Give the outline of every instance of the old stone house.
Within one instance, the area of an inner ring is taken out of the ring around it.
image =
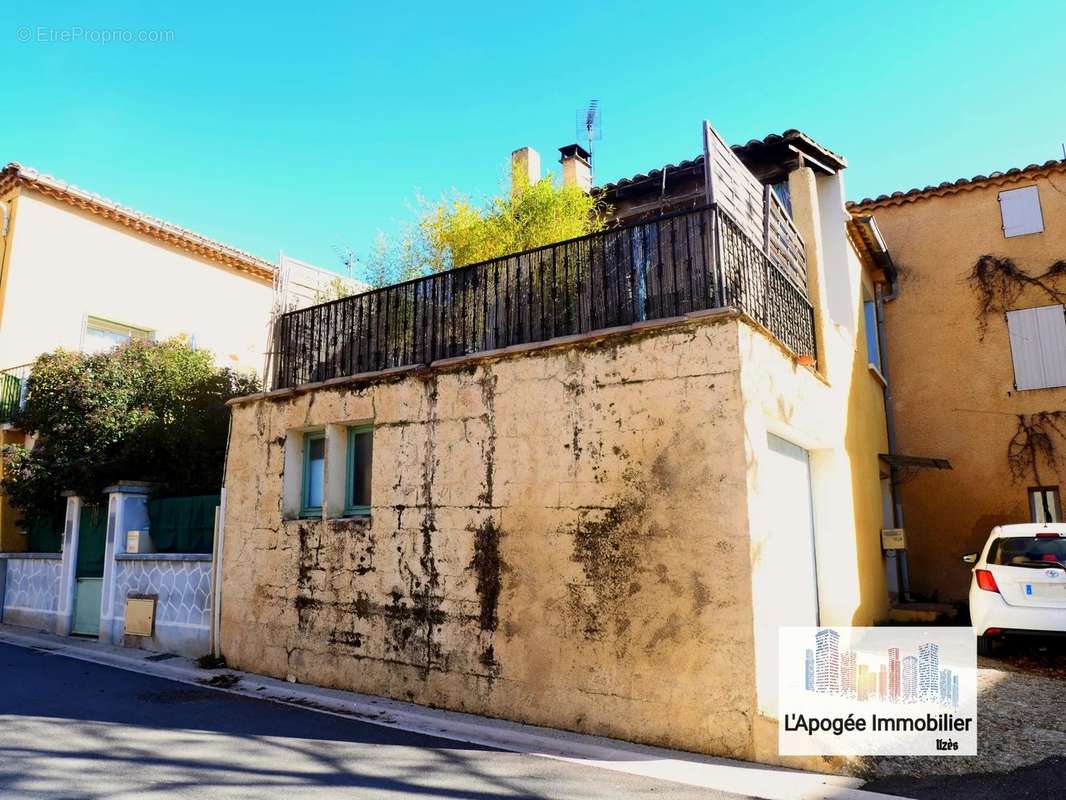
[[[892,402],[900,450],[949,463],[952,469],[911,469],[900,489],[907,533],[911,592],[917,597],[951,602],[966,598],[971,570],[959,557],[980,550],[994,525],[1061,519],[1060,487],[1065,428],[1061,424],[1066,393],[1066,283],[1062,276],[1066,253],[1066,161],[1053,161],[863,200],[849,206],[856,219],[875,219],[900,266],[899,281],[884,305],[888,371],[892,379]]]
[[[880,454],[887,451],[882,379],[870,365],[862,298],[887,278],[876,246],[844,209],[843,159],[817,165],[784,150],[788,207],[707,127],[703,201],[633,220],[599,234],[419,279],[285,316],[278,331],[281,356],[272,391],[234,401],[226,476],[221,639],[230,665],[283,677],[481,714],[722,755],[776,761],[777,630],[781,625],[866,624],[886,616],[888,601],[879,532],[884,522]]]

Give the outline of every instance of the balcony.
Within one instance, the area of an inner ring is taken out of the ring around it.
[[[755,213],[739,211],[739,204],[714,203],[424,277],[282,315],[276,324],[272,386],[281,389],[379,370],[419,365],[516,345],[550,341],[556,337],[585,334],[647,320],[663,320],[702,310],[733,308],[755,321],[798,357],[814,353],[813,311],[807,296],[803,242],[772,192],[766,191]]]
[[[30,373],[31,364],[25,364],[0,371],[0,424],[8,424],[12,423],[18,411],[24,407],[26,398],[27,380]]]

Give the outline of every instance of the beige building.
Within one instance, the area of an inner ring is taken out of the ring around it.
[[[0,170],[0,420],[4,444],[22,440],[22,434],[8,428],[23,391],[30,363],[40,354],[59,348],[75,351],[101,351],[133,338],[164,338],[184,334],[197,346],[212,351],[220,365],[262,374],[269,347],[271,321],[275,310],[308,305],[335,275],[283,257],[280,270],[271,262],[96,195],[13,162]],[[0,497],[0,552],[25,550],[25,537],[15,526],[16,515]]]
[[[781,625],[868,624],[887,615],[886,568],[878,537],[885,516],[879,455],[887,450],[882,377],[870,364],[862,299],[887,279],[876,243],[844,210],[843,163],[814,165],[786,151],[789,212],[708,127],[703,201],[594,235],[287,315],[280,323],[280,366],[271,392],[234,401],[225,486],[221,642],[228,664],[272,675],[487,715],[716,754],[777,762],[777,630]]]
[[[849,205],[855,218],[874,218],[899,265],[899,281],[884,306],[892,403],[900,452],[947,460],[952,469],[908,469],[899,492],[905,516],[911,591],[918,599],[964,600],[971,575],[960,556],[980,549],[994,525],[1061,518],[1060,484],[1066,443],[1062,421],[1066,406],[1066,278],[1066,161],[1051,162],[883,196]]]

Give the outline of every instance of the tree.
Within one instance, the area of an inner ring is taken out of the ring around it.
[[[51,513],[58,493],[68,489],[86,498],[98,498],[105,487],[125,478],[155,482],[163,495],[215,493],[221,484],[228,432],[229,410],[224,403],[233,397],[259,390],[258,378],[214,366],[211,352],[191,348],[186,340],[177,338],[157,343],[134,340],[107,353],[87,354],[59,350],[39,356],[31,368],[25,405],[15,425],[36,435],[32,448],[13,446],[5,449],[6,466],[2,486],[11,501],[29,522]]]
[[[417,221],[404,228],[398,241],[392,242],[380,232],[367,256],[361,260],[363,277],[373,288],[381,287],[424,275],[499,257],[596,232],[606,227],[610,208],[574,185],[557,185],[550,174],[536,183],[520,182],[513,191],[488,198],[480,206],[466,196],[454,193],[432,203],[420,198]]]
[[[433,271],[440,271],[503,256],[581,236],[601,230],[606,226],[608,209],[575,185],[557,185],[550,176],[532,184],[519,184],[513,193],[491,197],[481,209],[462,196],[445,199],[427,208],[418,224],[424,242],[427,266]]]

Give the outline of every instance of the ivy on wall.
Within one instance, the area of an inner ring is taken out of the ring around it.
[[[1056,460],[1056,442],[1061,443],[1066,440],[1066,411],[1043,411],[1032,414],[1018,414],[1018,428],[1008,445],[1007,458],[1009,468],[1013,477],[1018,480],[1026,480],[1031,476],[1035,486],[1043,485],[1040,474],[1041,463],[1048,463],[1057,473]]]
[[[968,281],[978,296],[978,311],[979,339],[983,340],[987,330],[988,320],[991,315],[1001,314],[1011,309],[1026,288],[1035,287],[1044,293],[1052,302],[1066,304],[1066,291],[1056,288],[1052,282],[1057,278],[1066,276],[1066,260],[1059,260],[1053,263],[1047,271],[1039,275],[1031,275],[1023,270],[1011,259],[986,254],[979,257],[968,276]]]

